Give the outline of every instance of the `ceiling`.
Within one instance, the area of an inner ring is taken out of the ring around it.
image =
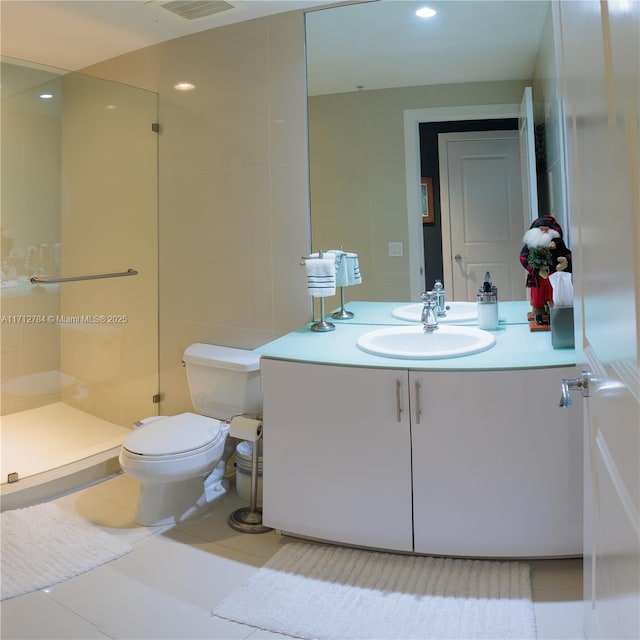
[[[157,43],[214,28],[283,12],[328,4],[325,0],[238,0],[172,3],[167,0],[0,0],[1,55],[70,71],[75,71],[104,60]],[[209,5],[213,9],[224,9],[208,17],[186,19],[167,9],[172,4],[199,6]]]
[[[543,0],[380,0],[313,11],[307,15],[307,44],[310,95],[391,87],[531,78],[549,3]],[[141,48],[186,35],[238,22],[292,10],[321,8],[331,4],[323,0],[238,0],[172,3],[167,0],[1,0],[0,7],[2,56],[72,71]],[[187,20],[174,14],[166,8],[172,4],[224,9],[214,15]],[[437,10],[436,16],[427,21],[415,18],[415,9],[426,4]]]
[[[545,0],[382,0],[362,5],[343,6],[309,13],[307,17],[307,52],[310,95],[354,91],[361,87],[367,90],[395,87],[507,80],[531,79],[549,5]],[[426,5],[437,11],[436,15],[429,19],[416,18],[415,9]]]

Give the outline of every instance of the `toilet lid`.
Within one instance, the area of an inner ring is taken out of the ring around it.
[[[124,448],[130,452],[141,455],[153,455],[157,456],[181,454],[199,449],[213,442],[219,435],[221,428],[221,423],[215,419],[188,412],[156,420],[135,429],[124,441]]]

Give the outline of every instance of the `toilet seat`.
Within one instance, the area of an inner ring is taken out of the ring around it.
[[[188,412],[155,420],[139,427],[126,437],[123,443],[123,448],[127,453],[140,458],[151,460],[173,459],[197,454],[217,445],[220,438],[226,436],[222,431],[220,421],[215,419]]]

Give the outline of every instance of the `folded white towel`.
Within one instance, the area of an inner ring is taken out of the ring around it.
[[[347,263],[344,257],[348,254],[344,251],[340,249],[338,250],[330,250],[325,253],[335,255],[336,265],[336,286],[342,287],[348,285]]]
[[[326,297],[335,295],[336,291],[336,264],[334,255],[327,253],[322,258],[316,257],[310,257],[305,260],[308,290],[310,295],[316,297]]]
[[[346,252],[342,250],[329,250],[325,255],[330,254],[334,254],[336,258],[336,285],[341,287],[354,285],[362,283],[362,278],[360,272],[358,254],[354,253]]]
[[[346,263],[347,286],[362,284],[362,279],[359,266],[359,259],[357,253],[346,253],[342,260]]]

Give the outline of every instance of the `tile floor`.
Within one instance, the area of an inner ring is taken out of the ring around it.
[[[276,532],[256,535],[237,533],[227,525],[228,513],[245,504],[232,490],[217,503],[208,517],[171,528],[145,528],[134,524],[137,481],[125,475],[118,475],[105,481],[57,499],[58,504],[77,513],[112,534],[124,538],[133,545],[133,550],[121,558],[53,587],[3,601],[0,610],[0,637],[4,640],[30,639],[65,640],[113,639],[186,640],[190,639],[229,640],[242,639],[261,640],[285,637],[210,616],[212,604],[244,581],[289,539]],[[582,576],[581,559],[543,560],[530,562],[539,640],[561,640],[582,638]]]

